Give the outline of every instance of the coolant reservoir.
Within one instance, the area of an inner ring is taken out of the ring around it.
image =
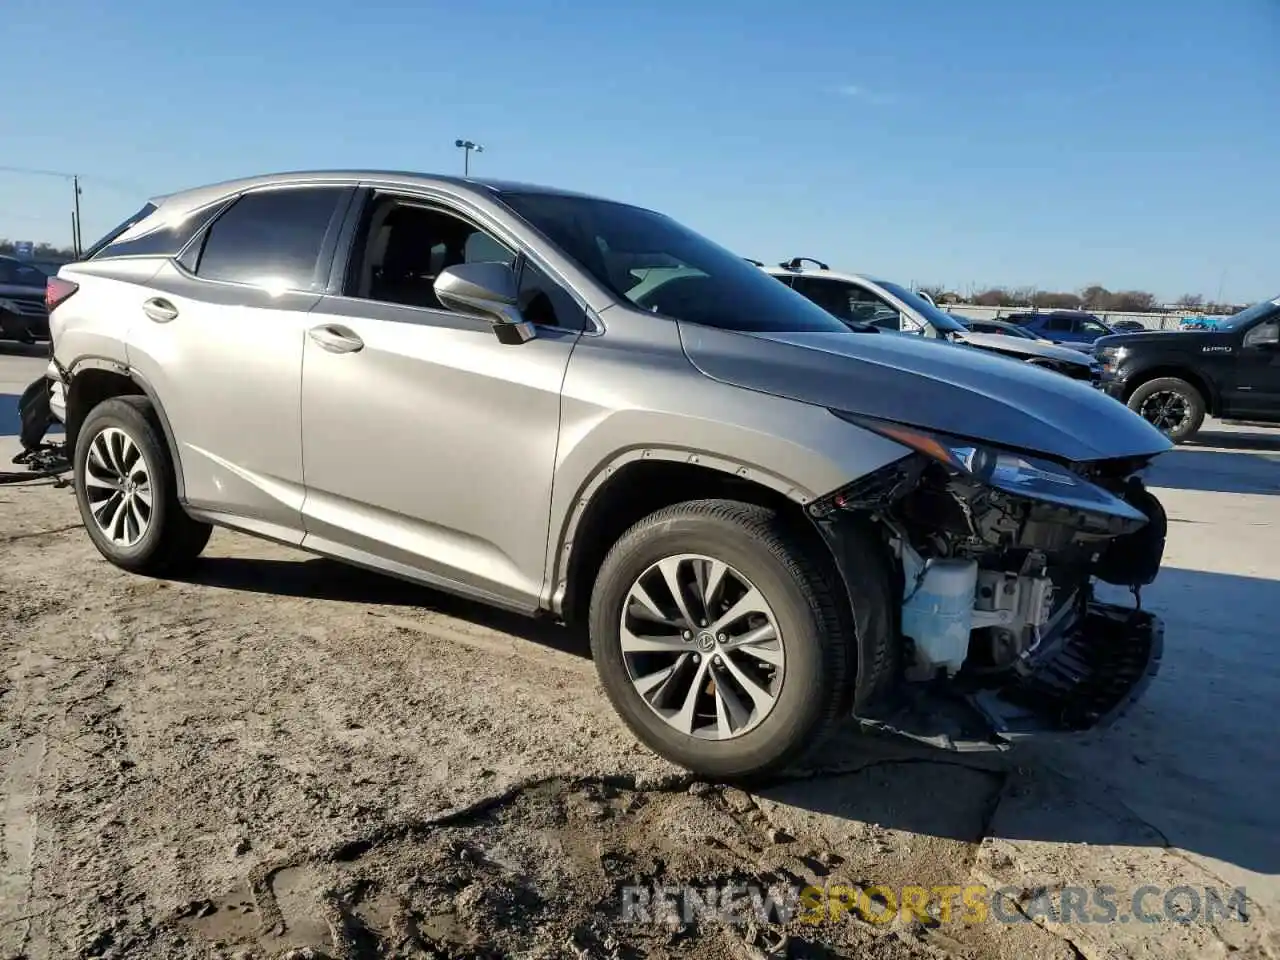
[[[968,653],[978,568],[976,561],[955,559],[931,559],[926,562],[923,576],[914,592],[910,592],[914,580],[909,578],[906,583],[909,596],[902,608],[902,632],[914,641],[916,654],[915,669],[910,674],[923,679],[935,675],[939,667],[944,667],[948,676],[953,675],[960,669]]]

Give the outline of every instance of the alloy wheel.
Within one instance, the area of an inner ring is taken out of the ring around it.
[[[84,487],[90,513],[98,530],[114,544],[125,548],[135,546],[146,533],[152,518],[153,502],[150,470],[140,448],[124,430],[116,427],[107,427],[97,434],[89,445],[84,466]]]
[[[775,615],[760,590],[740,572],[722,561],[698,554],[680,554],[663,559],[647,568],[633,583],[624,602],[620,627],[621,649],[628,676],[634,688],[650,709],[679,732],[696,738],[721,740],[739,737],[757,726],[773,711],[782,688],[785,666],[784,642]]]
[[[1180,393],[1170,390],[1161,390],[1153,393],[1142,401],[1139,412],[1142,417],[1166,434],[1176,433],[1191,418],[1191,406]]]

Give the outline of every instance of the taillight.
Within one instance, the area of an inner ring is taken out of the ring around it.
[[[78,284],[68,280],[54,276],[48,278],[46,286],[45,303],[47,311],[51,312],[59,305],[64,302],[78,290]]]

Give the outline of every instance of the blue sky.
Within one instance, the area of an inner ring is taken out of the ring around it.
[[[2,17],[10,105],[0,111],[0,164],[82,173],[85,241],[95,238],[150,195],[252,172],[350,166],[461,172],[458,136],[484,143],[474,173],[567,186],[662,209],[744,255],[771,261],[799,254],[906,282],[1078,289],[1090,283],[1151,290],[1168,299],[1190,291],[1244,301],[1280,294],[1280,0],[1075,0],[1069,3],[815,0],[805,3],[710,0],[586,3],[269,0],[182,4],[153,0],[10,0]],[[0,237],[67,241],[71,188],[58,179],[0,172]]]

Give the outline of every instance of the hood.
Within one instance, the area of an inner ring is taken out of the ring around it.
[[[797,333],[751,334],[681,323],[680,332],[685,352],[695,367],[706,376],[747,389],[1031,452],[1067,462],[1150,456],[1172,448],[1162,433],[1115,399],[1085,383],[1051,371],[955,343],[914,337],[848,333]]]
[[[1177,338],[1176,343],[1191,345],[1199,343],[1215,344],[1231,338],[1226,331],[1210,330],[1167,329],[1161,330],[1115,334],[1099,338],[1094,343],[1094,350],[1103,346],[1114,347],[1129,347],[1141,344],[1154,343],[1169,344],[1171,336]]]
[[[1061,346],[1008,335],[974,332],[968,332],[956,335],[958,339],[975,347],[1021,356],[1043,358],[1060,362],[1088,366],[1091,362],[1090,358],[1080,351]]]

